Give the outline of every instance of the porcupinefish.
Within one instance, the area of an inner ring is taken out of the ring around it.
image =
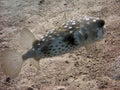
[[[30,49],[25,53],[22,55],[20,55],[17,51],[13,50],[7,50],[3,52],[0,59],[3,70],[6,74],[12,77],[16,77],[19,73],[21,69],[23,62],[30,58],[35,58],[33,59],[37,62],[42,58],[51,57],[61,55],[67,53],[76,49],[80,47],[85,46],[100,40],[103,38],[105,30],[104,25],[105,25],[105,21],[101,19],[97,18],[87,17],[88,18],[83,18],[79,20],[74,19],[72,20],[67,21],[60,27],[56,29],[50,31],[39,40],[34,40],[33,44],[31,49]],[[30,35],[34,37],[31,32],[27,31],[27,33],[24,30],[23,32],[27,34],[26,35]]]

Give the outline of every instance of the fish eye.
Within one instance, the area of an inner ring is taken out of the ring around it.
[[[104,20],[97,20],[96,22],[98,26],[98,27],[102,28],[104,26],[105,22]]]

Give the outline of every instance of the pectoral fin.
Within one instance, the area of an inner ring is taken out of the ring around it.
[[[90,45],[85,45],[86,50],[88,54],[95,55],[95,50],[94,52],[96,45],[94,44],[88,44]]]

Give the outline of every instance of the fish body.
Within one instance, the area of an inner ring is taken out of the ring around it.
[[[67,21],[61,26],[55,29],[50,31],[46,34],[39,40],[35,40],[34,34],[29,31],[30,30],[25,30],[21,32],[21,38],[23,39],[19,40],[23,43],[20,45],[26,44],[26,47],[31,46],[28,44],[31,44],[32,48],[22,55],[20,54],[15,50],[5,50],[0,56],[0,60],[1,66],[4,72],[11,77],[17,77],[21,69],[23,62],[32,58],[34,59],[34,62],[31,64],[34,64],[35,67],[39,69],[39,64],[38,62],[41,58],[52,57],[64,54],[74,50],[83,46],[85,46],[100,40],[103,38],[105,30],[104,25],[105,25],[105,21],[101,19],[89,17],[86,17],[79,20],[73,20]],[[32,43],[32,41],[34,41],[33,44]]]
[[[40,58],[49,57],[51,57],[61,55],[69,52],[80,47],[93,43],[102,39],[104,34],[104,24],[105,24],[104,20],[92,18],[88,18],[84,19],[79,20],[81,21],[76,20],[72,20],[68,21],[64,24],[63,23],[62,27],[58,28],[59,30],[56,29],[48,32],[42,39],[38,40],[36,40],[32,47],[28,52],[23,55],[23,59],[26,60],[28,58],[33,58],[37,60],[40,60]]]

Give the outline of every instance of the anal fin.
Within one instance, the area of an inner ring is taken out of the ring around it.
[[[39,60],[38,61],[34,59],[30,59],[30,63],[37,69],[37,71],[40,69]]]

